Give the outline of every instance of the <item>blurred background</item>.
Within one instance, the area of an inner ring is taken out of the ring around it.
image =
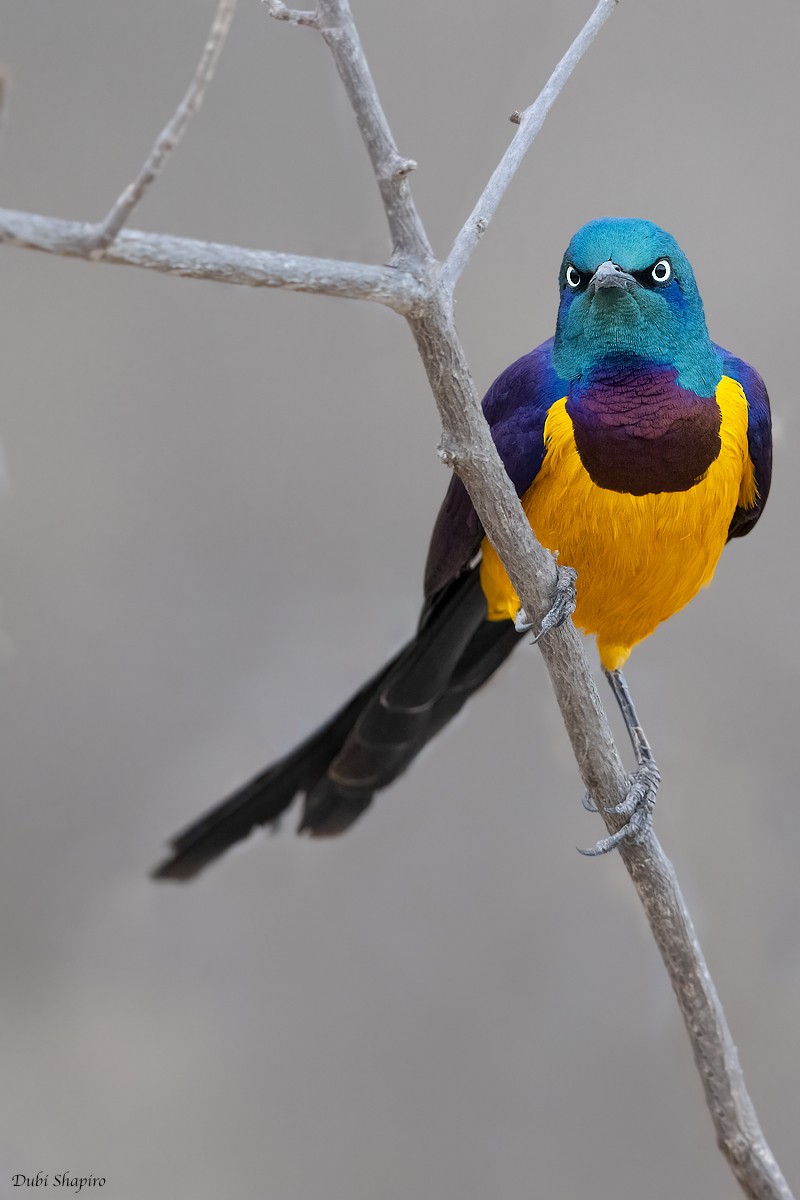
[[[2,1195],[17,1171],[105,1175],[105,1197],[259,1195],[291,1200],[406,1200],[407,1196],[730,1197],[739,1192],[719,1153],[669,984],[620,861],[577,856],[603,829],[580,805],[581,785],[539,655],[524,649],[346,838],[316,845],[284,832],[249,843],[185,888],[148,881],[167,836],[309,732],[408,636],[416,621],[427,538],[448,477],[437,461],[438,418],[405,323],[379,306],[193,282],[5,248],[0,256],[2,300],[0,711],[3,775],[0,912],[2,947]],[[636,651],[627,673],[664,776],[656,827],[676,865],[733,1030],[764,1129],[789,1179],[800,1180],[800,888],[795,726],[800,679],[800,637],[795,623],[800,432],[796,404],[798,43],[800,11],[794,0],[642,0],[621,4],[560,98],[459,287],[458,323],[479,387],[554,330],[559,259],[574,229],[599,214],[648,216],[674,232],[695,266],[713,337],[759,367],[773,395],[777,436],[774,493],[756,534],[727,549],[712,588]],[[133,226],[248,246],[381,262],[389,254],[383,214],[357,130],[326,48],[315,33],[272,22],[257,0],[244,0],[203,108]],[[2,157],[2,205],[73,219],[98,219],[136,171],[188,82],[207,34],[214,0],[5,0],[0,11],[0,55],[12,79]],[[507,114],[530,103],[590,11],[590,0],[355,4],[354,10],[400,150],[420,162],[412,184],[436,251],[443,256],[513,132]]]

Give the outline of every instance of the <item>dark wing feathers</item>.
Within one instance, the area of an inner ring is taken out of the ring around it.
[[[439,596],[444,588],[455,579],[479,550],[483,537],[483,528],[464,485],[458,476],[453,474],[443,502],[439,510],[430,541],[424,576],[424,593],[427,602]],[[422,616],[427,615],[427,607]]]
[[[513,363],[494,381],[484,398],[482,407],[500,456],[518,495],[522,496],[531,485],[542,463],[545,451],[543,434],[546,417],[551,405],[567,393],[567,385],[559,378],[552,365],[553,339],[549,340]],[[479,549],[483,538],[483,529],[464,486],[457,477],[453,477],[433,530],[425,572],[425,594],[427,605],[464,570]]]

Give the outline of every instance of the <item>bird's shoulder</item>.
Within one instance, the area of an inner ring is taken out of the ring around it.
[[[737,382],[741,387],[746,399],[748,408],[748,426],[747,433],[749,457],[755,484],[755,503],[747,507],[741,505],[735,510],[728,535],[729,539],[746,535],[753,527],[763,512],[770,489],[772,469],[772,436],[770,402],[766,386],[759,372],[750,364],[723,347],[714,345],[721,358],[723,374]]]
[[[518,494],[522,496],[536,477],[544,457],[544,425],[550,407],[567,393],[567,385],[558,375],[553,366],[553,338],[512,362],[494,381],[483,399],[482,408],[502,462]],[[485,532],[463,483],[453,475],[433,529],[425,572],[425,596],[429,602],[460,575],[479,550]]]
[[[553,365],[553,339],[551,338],[513,362],[496,378],[485,395],[482,407],[504,466],[520,496],[530,487],[544,457],[544,425],[551,406],[567,394],[568,385],[558,374]]]
[[[757,423],[764,415],[769,416],[770,409],[768,393],[763,379],[755,367],[721,346],[714,344],[714,347],[721,359],[723,374],[739,383],[747,399],[750,410],[754,413]]]

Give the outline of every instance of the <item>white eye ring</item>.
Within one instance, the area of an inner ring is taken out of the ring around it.
[[[580,273],[577,270],[573,265],[569,264],[566,268],[565,276],[567,284],[571,289],[575,290],[580,287],[582,281]]]
[[[654,282],[661,284],[666,283],[670,278],[672,274],[672,268],[668,259],[664,258],[655,263],[651,271],[651,276]]]

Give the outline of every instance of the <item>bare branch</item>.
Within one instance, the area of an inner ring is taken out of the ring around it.
[[[534,103],[522,112],[514,112],[510,118],[519,128],[471,213],[455,240],[442,271],[444,285],[452,289],[466,266],[477,244],[495,213],[504,194],[529,148],[538,134],[552,106],[572,72],[595,38],[619,0],[599,0],[591,16],[555,69]]]
[[[263,0],[269,15],[275,19],[285,21],[294,26],[304,26],[319,29],[319,14],[315,11],[305,11],[290,9],[279,0]]]
[[[374,301],[388,306],[401,313],[409,313],[420,301],[423,294],[419,282],[408,272],[399,268],[336,261],[303,256],[246,249],[234,246],[135,231],[122,231],[103,257],[104,262],[135,266],[190,278],[257,287],[286,288],[290,290]],[[93,260],[87,235],[92,227],[82,223],[0,209],[0,243],[44,251],[51,254]]]
[[[162,169],[166,161],[183,136],[193,116],[201,105],[206,87],[211,80],[235,13],[236,0],[219,0],[215,16],[201,57],[192,80],[175,113],[159,135],[148,157],[135,180],[127,186],[102,222],[90,228],[87,245],[93,257],[100,257],[129,219],[132,212]]]
[[[718,1146],[728,1162],[745,1195],[754,1200],[792,1200],[792,1193],[765,1139],[746,1086],[737,1051],[721,1003],[702,952],[673,868],[654,836],[644,846],[621,846],[621,854],[639,895],[671,981],[683,1017],[716,1132]]]
[[[433,263],[433,254],[426,232],[415,207],[407,177],[417,164],[399,153],[378,96],[347,0],[319,0],[320,30],[333,55],[339,73],[349,98],[379,186],[393,242],[393,255],[410,263],[422,265]]]

